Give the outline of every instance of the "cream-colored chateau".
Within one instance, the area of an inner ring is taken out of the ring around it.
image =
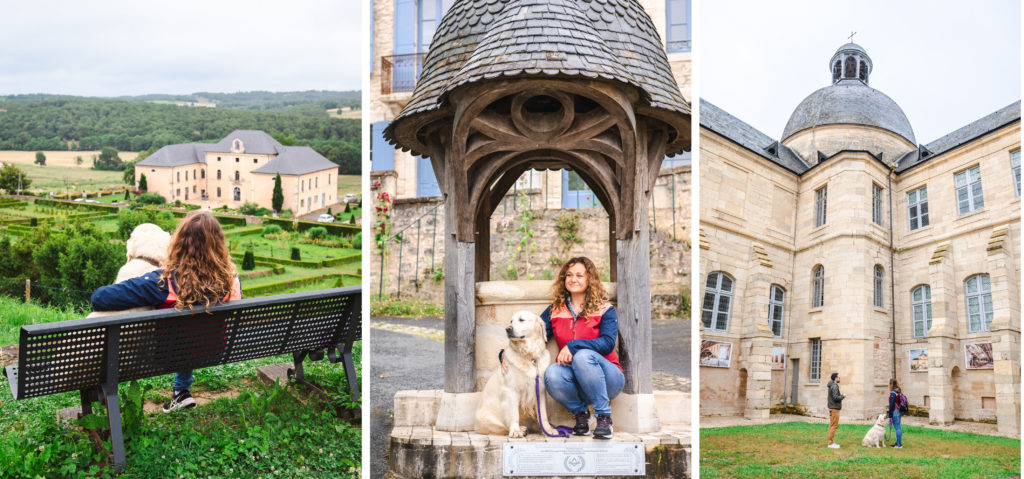
[[[165,146],[137,164],[135,170],[135,182],[138,186],[141,175],[146,174],[148,192],[162,195],[170,202],[178,201],[215,208],[225,205],[233,208],[249,202],[271,209],[275,175],[281,174],[284,199],[282,209],[298,214],[308,213],[337,203],[337,165],[310,148],[303,146],[284,146],[263,131],[236,130],[217,143],[190,143]]]
[[[399,199],[439,196],[440,191],[429,160],[394,148],[383,137],[383,131],[409,101],[436,28],[455,0],[372,0],[372,10],[370,99],[372,175],[394,175],[395,197]],[[651,17],[665,45],[670,67],[685,99],[690,100],[691,17],[690,0],[638,0]],[[596,197],[585,183],[575,173],[565,170],[537,171],[527,171],[515,186],[521,190],[536,191],[545,208],[576,208],[597,206]],[[665,170],[689,163],[689,153],[666,159],[661,166]]]
[[[862,47],[852,43],[841,46],[828,63],[833,83],[809,95],[793,112],[779,141],[764,134],[704,100],[700,110],[701,139],[700,274],[704,282],[702,307],[701,414],[767,418],[771,404],[798,404],[816,416],[826,415],[826,385],[832,372],[841,374],[844,418],[870,418],[886,410],[889,378],[898,378],[911,404],[926,409],[932,423],[945,424],[957,419],[997,420],[1000,432],[1020,434],[1020,102],[1013,103],[927,144],[918,144],[908,120],[896,102],[869,85],[873,62]]]

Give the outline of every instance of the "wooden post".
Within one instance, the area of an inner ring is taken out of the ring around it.
[[[31,294],[31,280],[26,278],[25,283],[25,301],[26,303],[30,302]]]

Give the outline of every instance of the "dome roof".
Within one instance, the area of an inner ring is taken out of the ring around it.
[[[910,123],[903,111],[895,101],[879,91],[856,79],[843,79],[827,87],[817,90],[802,101],[791,115],[782,135],[783,141],[797,133],[806,129],[829,124],[852,124],[878,127],[900,135],[912,144],[916,142]]]

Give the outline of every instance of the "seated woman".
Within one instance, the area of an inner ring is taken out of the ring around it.
[[[227,301],[241,299],[240,283],[228,249],[225,237],[219,223],[210,213],[195,209],[181,220],[171,240],[167,258],[158,270],[123,282],[99,288],[92,294],[91,301],[95,311],[118,311],[141,306],[152,306],[158,309],[173,308],[178,309],[191,308],[196,305],[208,306]],[[193,407],[195,402],[190,393],[190,387],[193,382],[192,370],[178,371],[174,378],[172,399],[163,405],[164,412]]]
[[[574,435],[587,435],[589,418],[588,405],[593,406],[598,421],[592,437],[599,439],[612,438],[611,400],[620,393],[624,385],[624,375],[614,348],[617,336],[617,316],[614,308],[607,300],[606,292],[593,262],[584,256],[571,259],[562,266],[553,287],[553,302],[540,316],[546,323],[548,339],[554,338],[559,350],[554,363],[547,369],[544,379],[548,393],[575,416],[576,423],[573,429]]]

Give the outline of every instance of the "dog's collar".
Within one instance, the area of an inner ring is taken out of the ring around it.
[[[138,256],[131,258],[134,259],[141,260],[146,262],[154,266],[155,267],[160,267],[160,262],[152,258],[145,256]]]

